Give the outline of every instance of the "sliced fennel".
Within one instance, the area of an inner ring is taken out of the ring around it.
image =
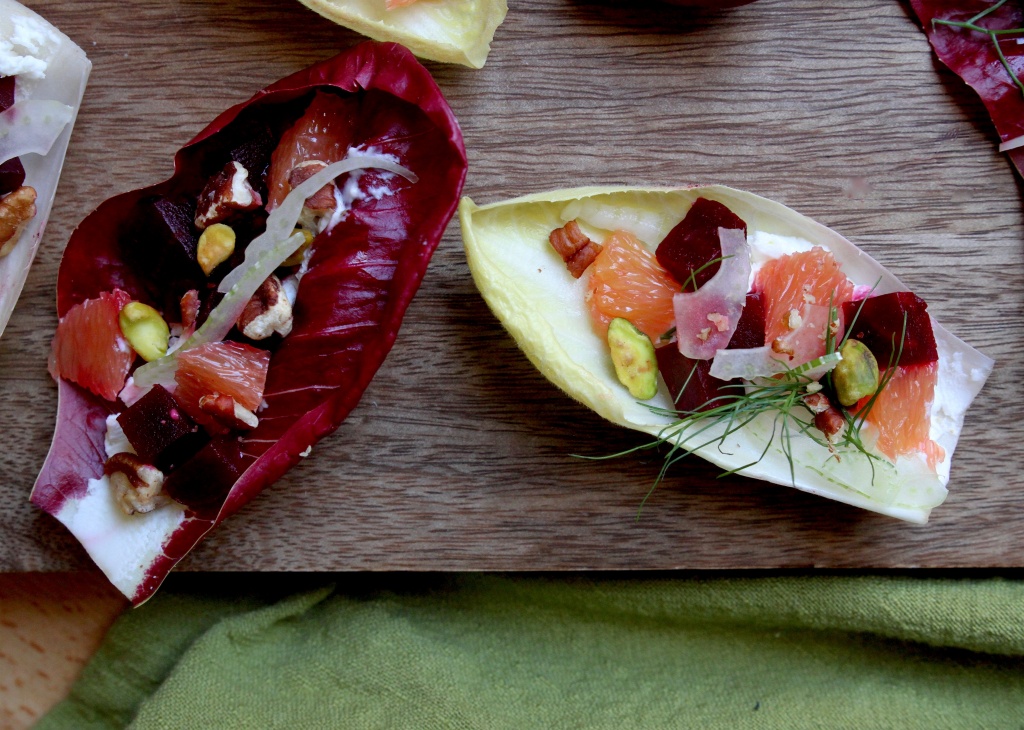
[[[0,163],[31,153],[42,155],[48,154],[52,146],[67,125],[75,116],[75,109],[58,101],[39,99],[30,99],[18,102],[0,114]]]
[[[253,240],[247,248],[243,262],[224,277],[217,290],[226,295],[212,311],[204,323],[174,352],[138,368],[133,375],[132,382],[138,388],[146,389],[159,383],[166,386],[173,385],[179,353],[199,345],[223,340],[235,324],[248,302],[268,277],[306,241],[302,233],[293,233],[306,199],[340,175],[357,169],[378,168],[399,174],[413,182],[417,180],[416,175],[409,170],[381,156],[357,155],[328,165],[293,189],[281,204],[269,214],[265,232]]]

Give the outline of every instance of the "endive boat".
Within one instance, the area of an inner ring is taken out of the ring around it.
[[[691,451],[725,470],[791,487],[915,523],[923,523],[946,496],[952,458],[968,408],[993,367],[993,361],[953,335],[927,314],[926,305],[885,268],[841,235],[778,203],[722,185],[671,189],[588,187],[555,191],[482,206],[464,197],[459,210],[469,267],[483,298],[534,365],[561,390],[616,424],[650,434],[665,448],[669,464]],[[660,288],[667,319],[658,324],[639,322],[656,348],[659,373],[653,398],[638,399],[617,372],[606,332],[609,318],[642,320],[645,315],[621,297],[649,298],[651,288]],[[850,388],[853,351],[871,351],[876,373],[866,389],[845,406],[837,402],[837,391]],[[585,263],[553,245],[568,230],[575,231]],[[835,277],[824,290],[801,278],[809,269]],[[674,258],[690,266],[672,276],[662,269]],[[732,317],[717,303],[719,294],[736,305]]]

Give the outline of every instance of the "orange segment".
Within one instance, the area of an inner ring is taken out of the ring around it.
[[[901,455],[908,455],[919,452],[924,454],[932,471],[944,456],[944,449],[929,437],[930,411],[938,375],[938,362],[923,365],[898,367],[886,386],[879,395],[865,420],[878,428],[879,434],[877,449],[891,460]],[[869,399],[864,399],[857,407],[863,407]]]
[[[130,301],[130,296],[122,290],[101,293],[98,298],[85,301],[70,308],[58,324],[48,363],[49,372],[55,379],[59,377],[76,383],[109,401],[115,401],[126,380],[135,355],[121,331],[118,319],[121,308]]]
[[[268,176],[268,210],[272,210],[284,200],[291,188],[288,182],[289,175],[294,167],[303,162],[317,160],[329,164],[344,159],[353,138],[352,132],[356,118],[356,101],[323,92],[317,92],[303,116],[283,134],[272,155]]]
[[[791,333],[797,317],[791,317],[792,312],[802,313],[807,304],[828,307],[830,303],[838,309],[853,296],[854,286],[841,271],[840,266],[831,253],[820,247],[815,247],[809,251],[785,255],[767,262],[756,274],[754,289],[763,292],[765,299],[766,327],[766,343],[774,343],[776,339]],[[809,354],[808,359],[824,354],[824,341],[821,342],[820,352]]]
[[[606,239],[602,250],[591,266],[586,297],[595,331],[602,337],[606,335],[609,322],[616,317],[625,318],[656,342],[659,337],[674,326],[673,295],[681,290],[680,286],[657,261],[654,254],[647,250],[637,238],[628,232],[617,231]]]

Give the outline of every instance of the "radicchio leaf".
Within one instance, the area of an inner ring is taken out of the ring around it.
[[[193,288],[213,297],[206,279],[184,268],[169,281],[156,276],[163,251],[140,253],[147,227],[153,225],[154,201],[194,201],[208,178],[232,159],[243,160],[260,184],[277,139],[301,114],[317,90],[340,94],[351,103],[352,144],[391,156],[420,177],[416,185],[401,179],[389,196],[358,199],[342,222],[317,237],[295,302],[293,331],[273,348],[258,427],[240,437],[215,437],[175,472],[178,492],[189,505],[178,517],[168,511],[166,534],[156,543],[148,536],[145,553],[114,558],[112,566],[96,558],[106,548],[88,549],[115,584],[137,605],[153,594],[172,567],[214,527],[286,472],[314,443],[337,428],[356,404],[393,344],[402,319],[457,204],[466,171],[466,157],[459,126],[433,79],[408,51],[397,44],[368,42],[280,81],[220,115],[175,156],[175,174],[165,182],[109,199],[83,221],[68,243],[58,275],[58,316],[62,316],[75,304],[117,287],[162,310],[168,321],[179,321],[181,296]],[[58,420],[51,449],[33,490],[32,501],[70,526],[81,519],[92,479],[102,472],[104,419],[118,408],[60,380]],[[120,565],[134,560],[142,566],[133,572]],[[173,234],[161,245],[176,246]]]
[[[911,4],[938,58],[977,92],[989,113],[1002,142],[1010,152],[1010,157],[1020,173],[1024,176],[1024,146],[1014,146],[1024,141],[1024,93],[1004,67],[992,38],[987,33],[933,22],[939,20],[966,22],[992,7],[991,0],[911,0]],[[1017,3],[1007,3],[980,19],[976,25],[993,30],[1004,30],[1024,27],[1024,10]],[[1024,46],[1018,43],[1023,34],[999,35],[999,48],[1006,61],[1019,77],[1024,70]]]

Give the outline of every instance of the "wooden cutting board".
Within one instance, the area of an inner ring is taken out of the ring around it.
[[[608,454],[643,443],[644,437],[610,425],[566,398],[534,370],[483,304],[468,274],[457,221],[448,230],[388,360],[348,421],[282,480],[218,529],[183,562],[182,570],[512,570],[950,566],[1024,566],[1024,406],[1019,396],[1023,383],[1024,291],[1020,183],[996,148],[996,138],[979,100],[935,60],[907,7],[893,0],[851,0],[839,8],[812,0],[765,0],[728,12],[697,15],[658,3],[573,0],[516,0],[482,70],[428,63],[463,126],[470,165],[465,193],[482,203],[547,189],[593,183],[665,185],[718,181],[785,203],[853,239],[928,301],[933,315],[999,363],[966,423],[953,466],[949,498],[926,527],[913,526],[784,488],[735,477],[722,479],[699,459],[677,467],[636,517],[661,463],[653,453],[591,463],[569,454]],[[0,425],[6,445],[0,457],[0,570],[80,570],[89,560],[60,524],[30,506],[27,496],[48,448],[57,393],[45,367],[54,324],[54,286],[60,253],[76,223],[108,196],[167,178],[173,153],[221,111],[275,80],[360,40],[290,0],[28,1],[87,50],[94,65],[49,227],[20,303],[0,343]]]

